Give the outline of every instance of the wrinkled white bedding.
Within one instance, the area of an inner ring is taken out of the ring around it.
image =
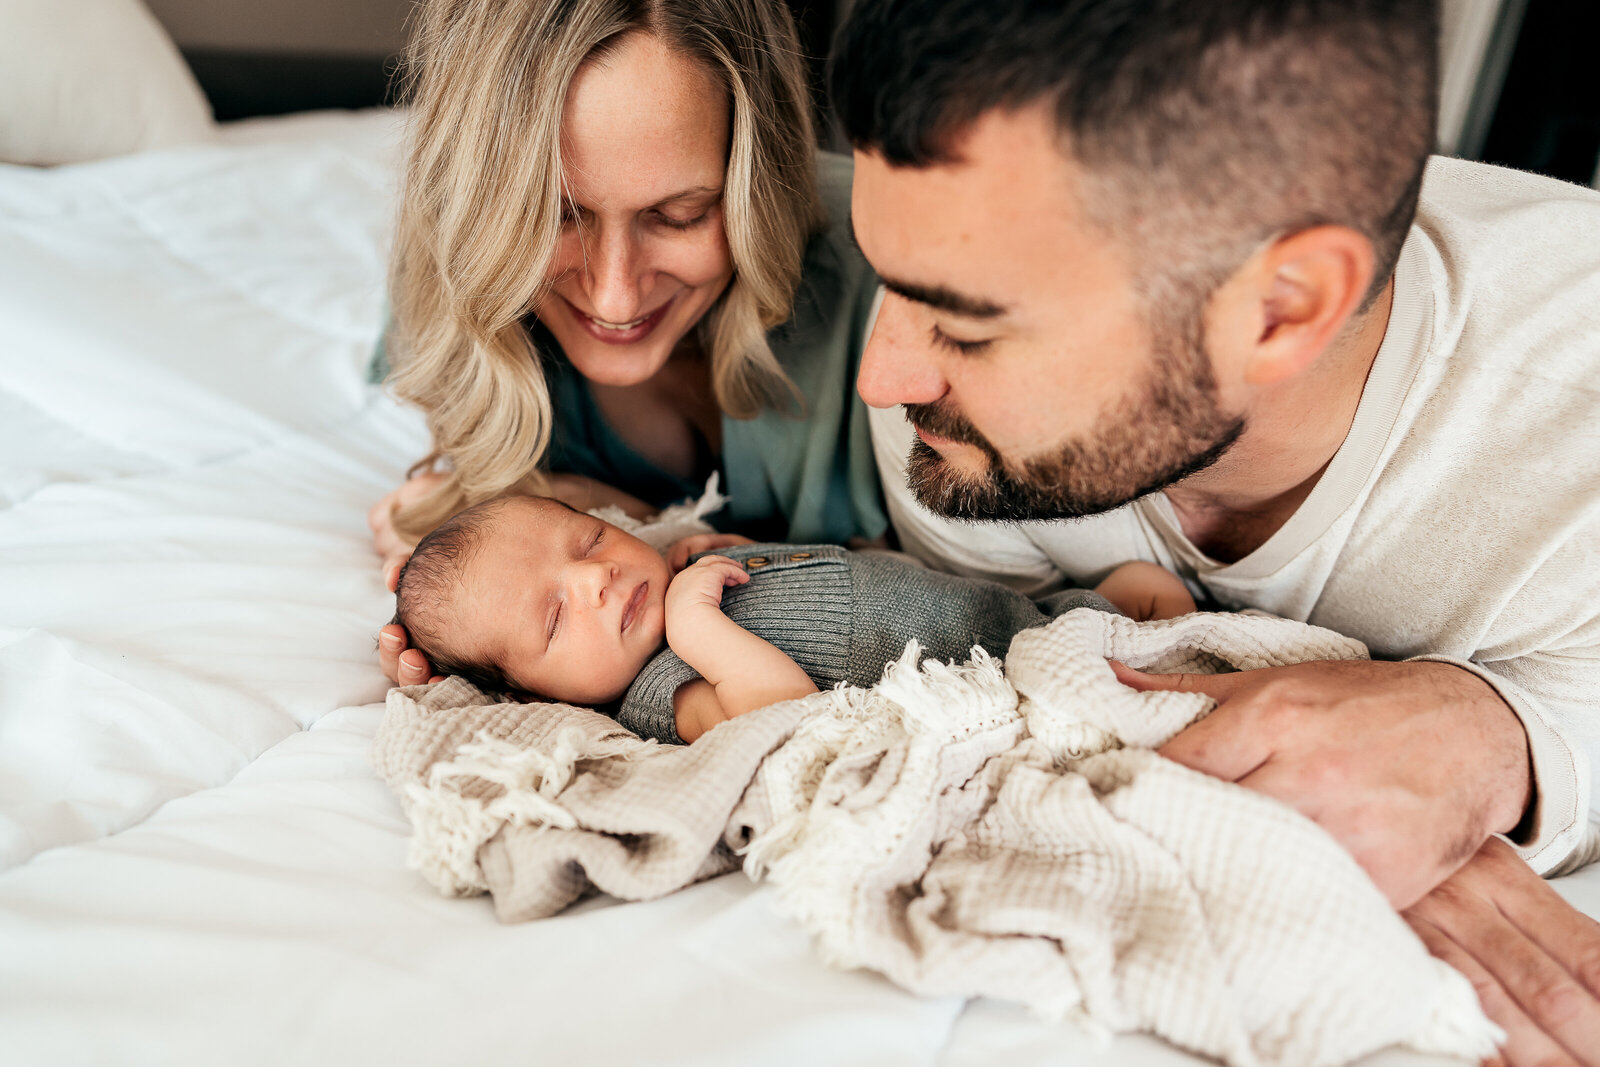
[[[1119,1040],[1111,1051],[1001,1005],[912,998],[872,975],[834,973],[815,960],[803,936],[737,874],[646,905],[593,901],[553,920],[505,927],[484,902],[444,899],[404,865],[407,825],[368,757],[386,686],[374,660],[373,633],[389,612],[362,516],[423,449],[420,423],[363,382],[380,315],[396,123],[379,112],[254,124],[217,144],[49,171],[0,167],[0,1061],[9,1065],[563,1063],[1169,1064],[1197,1062],[1152,1040]],[[1592,913],[1600,912],[1600,876],[1586,871],[1557,885]]]

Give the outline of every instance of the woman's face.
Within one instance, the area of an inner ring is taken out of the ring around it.
[[[665,49],[655,36],[637,32],[623,39],[611,53],[582,67],[569,88],[563,115],[562,150],[570,205],[552,267],[552,287],[535,311],[577,370],[593,383],[622,386],[644,382],[663,367],[676,345],[703,316],[728,285],[734,272],[723,223],[722,196],[729,135],[727,93],[697,62]]]

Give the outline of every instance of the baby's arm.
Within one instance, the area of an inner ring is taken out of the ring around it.
[[[1180,578],[1153,563],[1137,561],[1123,564],[1115,570],[1094,590],[1135,621],[1148,621],[1172,618],[1196,611],[1196,603]]]
[[[750,580],[744,568],[723,556],[705,556],[672,579],[665,603],[667,642],[675,653],[703,677],[679,688],[673,700],[677,732],[690,743],[716,724],[760,707],[817,692],[817,686],[793,659],[768,642],[728,619],[721,609],[723,588]]]

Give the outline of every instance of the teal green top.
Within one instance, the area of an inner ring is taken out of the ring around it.
[[[660,507],[699,495],[710,472],[720,469],[728,506],[710,519],[718,528],[763,540],[844,543],[855,536],[873,540],[886,532],[888,523],[869,435],[866,408],[854,389],[862,341],[878,281],[854,244],[849,221],[851,162],[847,157],[821,152],[818,159],[819,189],[828,218],[826,228],[808,243],[792,316],[767,334],[772,351],[805,400],[804,410],[768,410],[749,420],[722,418],[722,456],[703,454],[690,478],[675,477],[632,449],[603,418],[584,379],[572,367],[546,332],[535,330],[555,413],[547,464],[551,471],[587,475]],[[388,370],[381,341],[374,360],[374,380],[380,380]]]

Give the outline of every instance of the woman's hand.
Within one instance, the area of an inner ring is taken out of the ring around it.
[[[444,676],[433,674],[431,666],[424,655],[419,651],[408,647],[408,638],[404,629],[398,624],[391,623],[380,629],[378,643],[380,663],[385,675],[398,686],[407,686],[442,681]]]
[[[694,535],[678,540],[667,550],[666,557],[671,572],[675,575],[687,567],[689,557],[696,554],[724,548],[755,543],[749,538],[734,534],[711,533]]]
[[[368,512],[368,523],[373,535],[374,548],[381,557],[386,587],[391,591],[395,590],[400,569],[409,558],[414,543],[402,538],[394,528],[393,515],[396,510],[431,493],[449,477],[449,473],[435,471],[415,476],[381,499]],[[400,686],[421,684],[442,679],[433,674],[431,665],[420,651],[410,649],[408,636],[400,625],[391,623],[380,629],[378,639],[380,664],[386,676]]]
[[[649,521],[658,514],[658,510],[647,503],[623,491],[583,475],[567,473],[552,473],[547,476],[549,495],[578,511],[588,512],[606,506],[616,506],[630,517],[640,521]]]
[[[381,667],[387,677],[400,687],[442,681],[444,676],[435,675],[425,655],[418,650],[409,648],[409,638],[404,628],[395,622],[381,628],[378,635],[378,648]],[[385,583],[391,592],[395,589],[400,568],[409,556],[409,551],[385,566]]]
[[[382,557],[387,580],[391,567],[396,573],[416,544],[400,536],[393,525],[393,516],[396,510],[428,495],[449,478],[449,472],[434,471],[421,474],[411,478],[375,503],[369,511],[367,521],[372,532],[375,551]],[[394,589],[394,581],[388,580],[389,589]]]

